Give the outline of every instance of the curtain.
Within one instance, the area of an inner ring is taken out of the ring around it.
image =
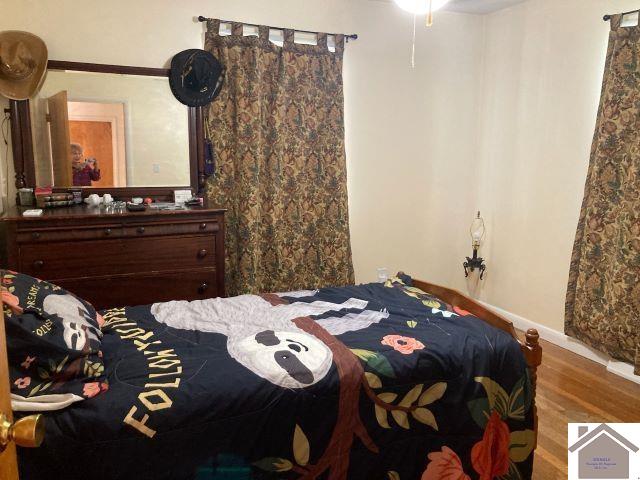
[[[220,36],[220,20],[209,20],[204,47],[225,65],[225,83],[220,95],[208,108],[206,113],[207,129],[216,155],[217,171],[206,187],[209,202],[228,209],[226,220],[226,281],[228,294],[284,291],[354,283],[349,230],[344,130],[343,85],[342,72],[344,36],[336,36],[335,52],[328,51],[326,34],[318,34],[317,45],[295,44],[293,30],[284,30],[284,43],[281,47],[269,41],[269,27],[259,26],[259,36],[243,36],[243,24],[232,24],[232,35]]]
[[[622,15],[612,17],[609,44],[600,105],[583,200],[571,263],[565,315],[565,333],[609,354],[614,358],[635,364],[635,374],[640,374],[640,92],[640,27],[621,27]]]

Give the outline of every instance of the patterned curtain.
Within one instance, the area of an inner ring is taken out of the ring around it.
[[[636,374],[640,374],[640,106],[640,27],[621,27],[622,15],[613,16],[601,100],[580,218],[573,252],[567,296],[565,322],[566,333],[620,360],[634,363]]]
[[[220,95],[210,106],[207,113],[208,132],[216,154],[217,170],[207,187],[208,201],[227,209],[226,258],[227,288],[229,294],[281,291],[354,283],[349,233],[344,128],[342,64],[345,37],[337,35],[335,52],[328,51],[326,34],[318,34],[317,45],[295,44],[293,30],[284,30],[284,45],[280,47],[269,41],[269,27],[259,26],[259,36],[243,36],[243,24],[233,23],[232,35],[220,36],[220,20],[209,20],[204,48],[217,57],[226,68],[225,84]]]

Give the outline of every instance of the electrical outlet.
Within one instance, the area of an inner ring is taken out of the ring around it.
[[[385,267],[380,267],[378,268],[377,269],[377,278],[379,283],[383,283],[387,281],[388,279],[388,269]]]
[[[153,173],[156,174],[160,173],[160,165],[158,164],[153,164],[152,170],[153,168]]]

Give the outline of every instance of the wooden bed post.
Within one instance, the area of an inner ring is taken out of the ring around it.
[[[536,442],[535,444],[537,447],[538,421],[537,408],[536,403],[537,369],[542,361],[542,349],[539,343],[539,334],[536,329],[530,328],[525,335],[525,344],[521,346],[526,361],[529,369],[532,392],[532,405],[534,417],[534,427]]]
[[[0,423],[7,422],[11,423],[13,421],[10,395],[10,382],[5,331],[4,314],[4,305],[0,301]],[[18,480],[18,467],[16,453],[16,448],[15,443],[11,442],[4,448],[0,446],[0,480]]]
[[[541,364],[542,356],[542,349],[539,343],[539,332],[535,329],[532,328],[527,331],[525,337],[526,341],[523,350],[526,359],[530,369],[534,397],[536,391],[537,367]]]
[[[42,414],[30,415],[14,422],[10,394],[10,381],[6,335],[4,312],[4,304],[0,300],[0,480],[19,480],[16,444],[23,447],[34,448],[40,446],[44,438],[44,418]]]

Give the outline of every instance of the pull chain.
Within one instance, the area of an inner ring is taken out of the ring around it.
[[[415,69],[416,40],[416,33],[417,13],[413,14],[413,31],[412,40],[411,63],[411,68]],[[426,26],[430,28],[433,24],[433,0],[428,0],[428,11],[426,19]],[[418,4],[419,0],[416,0],[416,5],[415,12],[417,12],[418,8]]]
[[[416,32],[417,14],[414,13],[413,20],[413,29],[412,46],[411,65],[412,69],[415,69],[415,62],[416,40]]]
[[[431,27],[433,24],[433,10],[432,8],[433,4],[433,0],[429,0],[429,9],[426,21],[426,25],[427,27]]]

